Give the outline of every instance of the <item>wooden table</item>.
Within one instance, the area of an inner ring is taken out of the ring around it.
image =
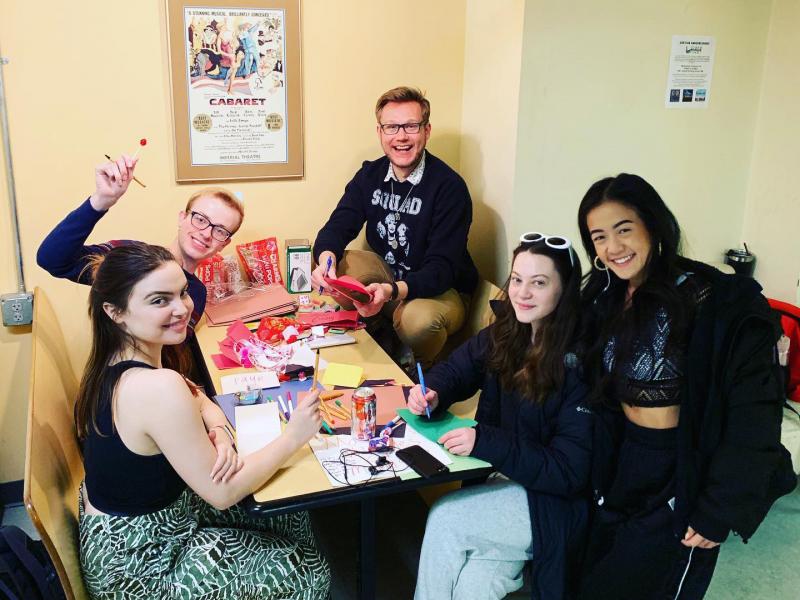
[[[333,488],[309,446],[305,444],[245,505],[251,513],[266,516],[316,508],[352,501],[360,502],[359,598],[367,600],[375,597],[375,523],[376,497],[414,489],[488,475],[490,468],[475,468],[445,473],[429,479],[384,480],[358,487]],[[348,333],[357,339],[356,344],[321,349],[320,356],[329,362],[361,365],[367,379],[393,379],[399,384],[413,384],[408,377],[364,330]],[[218,371],[210,356],[219,353],[218,344],[225,336],[226,327],[209,327],[204,318],[195,330],[210,378],[217,390],[221,390],[220,376],[251,371],[243,368]],[[450,411],[458,416],[471,417],[475,414],[476,397],[468,401],[456,403]]]

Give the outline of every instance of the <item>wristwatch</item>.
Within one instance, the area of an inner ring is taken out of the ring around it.
[[[391,287],[392,291],[390,296],[390,300],[393,301],[397,299],[399,294],[399,289],[397,283],[393,281],[392,281],[388,283]]]

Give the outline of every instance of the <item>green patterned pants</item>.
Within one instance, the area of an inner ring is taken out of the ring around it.
[[[126,517],[85,514],[81,495],[80,504],[80,559],[85,584],[92,598],[107,600],[179,599],[184,600],[230,600],[281,599],[313,600],[327,598],[330,584],[330,572],[327,562],[317,550],[311,529],[308,513],[300,512],[269,518],[252,517],[236,506],[224,511],[214,509],[188,488],[175,503],[164,509],[144,516]]]

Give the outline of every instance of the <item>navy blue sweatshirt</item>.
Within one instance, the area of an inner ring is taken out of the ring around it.
[[[344,194],[327,222],[319,232],[314,244],[314,255],[318,262],[320,252],[332,251],[340,261],[346,246],[356,237],[366,221],[366,239],[371,249],[384,259],[398,281],[405,281],[408,287],[407,299],[435,297],[452,288],[463,293],[471,293],[477,284],[478,273],[467,249],[468,234],[472,219],[472,204],[466,184],[460,176],[445,163],[428,152],[425,158],[424,174],[417,186],[408,181],[384,181],[389,167],[389,160],[385,156],[373,161],[366,161],[345,188]]]
[[[114,247],[131,243],[131,240],[113,240],[102,244],[92,245],[84,245],[96,224],[108,211],[95,211],[88,199],[65,217],[42,242],[37,253],[37,264],[55,277],[62,278],[87,285],[92,285],[91,275],[87,266],[91,256],[108,253]],[[193,337],[193,331],[204,311],[206,300],[206,287],[192,272],[184,271],[187,278],[189,294],[194,303],[194,309],[190,319],[189,327],[190,337]]]

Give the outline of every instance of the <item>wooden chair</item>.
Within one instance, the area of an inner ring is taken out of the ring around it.
[[[67,355],[64,337],[51,305],[42,290],[37,287],[35,294],[32,336],[32,363],[28,415],[24,485],[24,502],[31,520],[38,531],[56,569],[61,583],[69,600],[89,598],[81,577],[78,544],[78,490],[84,475],[81,455],[75,433],[73,411],[78,385]]]

